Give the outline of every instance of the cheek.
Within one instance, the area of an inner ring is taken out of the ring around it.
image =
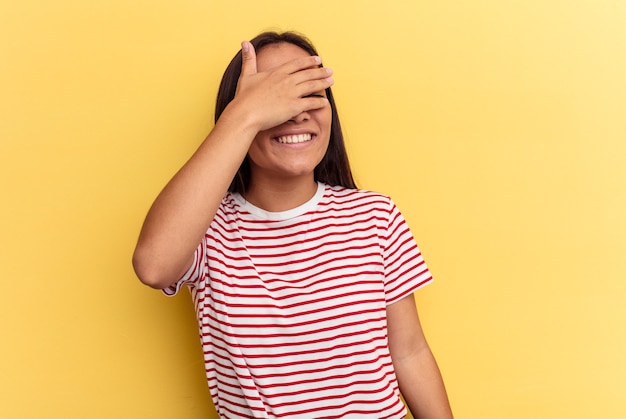
[[[331,126],[332,122],[332,112],[330,106],[327,107],[327,108],[320,110],[319,121],[318,123],[323,126],[329,130]]]
[[[332,114],[330,108],[329,108],[321,117],[318,123],[324,130],[327,137],[330,137],[330,135],[332,124]]]
[[[254,139],[248,151],[248,158],[253,162],[257,163],[261,160],[262,160],[264,154],[262,144],[261,146],[261,141]]]
[[[332,118],[330,110],[326,112],[322,113],[321,112],[315,115],[315,122],[319,129],[319,135],[324,138],[324,142],[328,143],[330,137],[332,122]]]

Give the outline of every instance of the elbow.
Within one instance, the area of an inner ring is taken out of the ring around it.
[[[136,275],[142,283],[154,289],[161,290],[167,288],[175,282],[171,280],[171,277],[168,278],[165,274],[166,270],[154,263],[155,258],[145,256],[139,248],[135,250],[132,259],[132,264]]]

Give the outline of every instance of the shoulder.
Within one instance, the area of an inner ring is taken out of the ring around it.
[[[389,201],[390,197],[382,193],[365,189],[354,189],[341,186],[334,186],[326,185],[326,191],[325,195],[332,198],[339,199],[349,199],[376,200],[385,200]]]
[[[219,206],[216,210],[212,223],[215,228],[215,223],[222,225],[231,225],[237,221],[241,217],[246,215],[247,213],[242,206],[241,199],[236,193],[227,192],[222,199]]]
[[[244,200],[239,193],[235,192],[227,192],[222,199],[218,211],[224,212],[226,214],[233,214],[242,212],[246,212],[245,209]]]
[[[340,186],[334,186],[326,185],[325,193],[321,204],[323,205],[344,208],[366,207],[386,211],[390,211],[394,206],[392,199],[389,196],[379,192],[363,189],[353,189]]]

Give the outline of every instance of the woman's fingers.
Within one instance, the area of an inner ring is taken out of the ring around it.
[[[326,97],[314,96],[310,96],[308,97],[302,98],[302,103],[303,105],[301,110],[297,114],[305,111],[309,111],[322,108],[328,105],[329,101]]]
[[[254,47],[251,43],[247,41],[242,41],[242,68],[240,77],[258,73],[257,72],[256,59],[256,55]]]
[[[237,86],[236,93],[238,100],[236,106],[243,109],[244,114],[254,115],[254,124],[261,130],[270,128],[285,122],[290,118],[302,112],[321,108],[328,105],[328,101],[324,96],[324,91],[333,84],[332,70],[320,67],[321,59],[316,56],[307,56],[298,58],[258,73],[256,52],[253,45],[247,41],[241,43],[242,67]]]
[[[325,90],[333,85],[334,81],[332,78],[328,77],[327,78],[314,80],[307,80],[299,84],[294,88],[296,97],[300,98],[304,98],[316,94],[323,94]]]
[[[296,73],[303,70],[308,69],[319,68],[321,64],[322,60],[319,56],[306,56],[289,61],[274,69],[288,74]]]
[[[306,82],[314,80],[324,80],[328,79],[332,82],[331,76],[333,73],[332,69],[328,68],[319,68],[317,67],[312,69],[305,69],[298,72],[292,74],[293,80],[296,84],[300,84]]]

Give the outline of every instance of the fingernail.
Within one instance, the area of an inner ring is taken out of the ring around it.
[[[321,58],[318,56],[313,57],[315,58],[316,63],[320,64],[321,62]]]
[[[325,81],[327,81],[332,84],[333,82],[334,84],[334,79],[330,77],[325,79],[327,80]]]
[[[242,45],[242,51],[247,53],[249,50],[249,45],[247,41],[243,41],[241,45]]]
[[[326,71],[329,75],[333,73],[333,70],[329,68],[325,68]]]

